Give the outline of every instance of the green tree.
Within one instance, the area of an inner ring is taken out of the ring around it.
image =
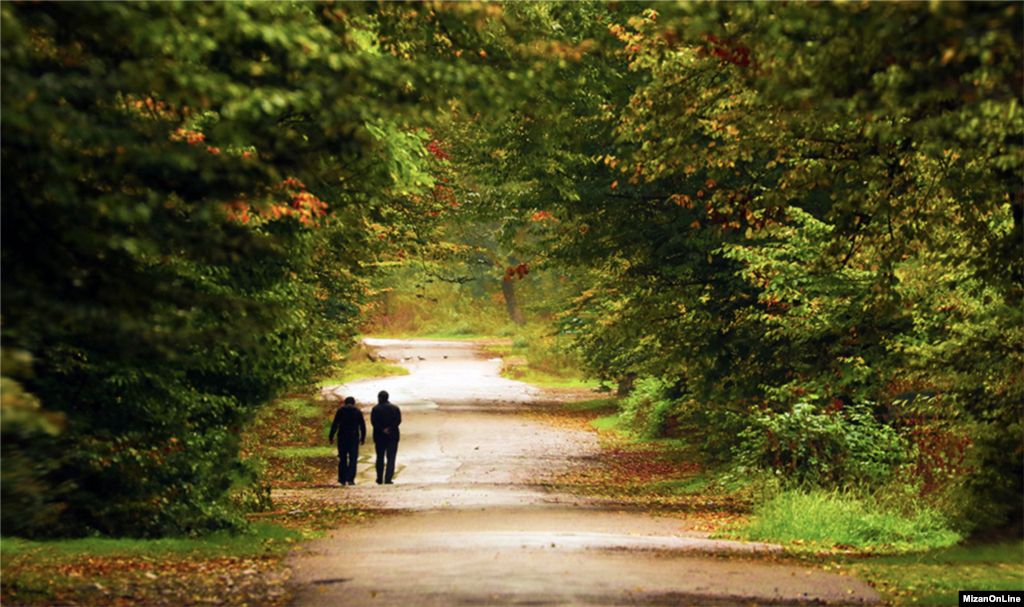
[[[838,403],[875,403],[884,409],[902,391],[928,389],[943,393],[967,438],[976,471],[963,488],[1001,504],[997,519],[1020,509],[1010,497],[1021,488],[1021,325],[1024,151],[1022,147],[1020,6],[1010,3],[947,3],[939,5],[718,3],[653,5],[605,15],[578,9],[584,35],[603,27],[615,40],[583,58],[609,82],[630,82],[630,86],[598,90],[584,118],[557,115],[532,131],[532,115],[505,134],[498,158],[524,159],[512,172],[525,197],[560,219],[560,230],[550,242],[547,259],[586,275],[571,314],[587,320],[577,345],[594,372],[609,380],[635,374],[667,379],[681,410],[704,421],[710,451],[731,458],[741,430],[764,409],[784,414],[802,402],[821,415]]]
[[[233,2],[192,4],[174,3],[3,4],[2,11],[2,274],[4,347],[32,354],[35,373],[21,384],[45,409],[67,416],[62,435],[34,432],[29,457],[40,457],[50,501],[64,510],[55,525],[5,511],[4,533],[99,533],[141,535],[193,532],[241,524],[229,498],[251,481],[253,471],[238,457],[238,432],[256,409],[286,390],[307,386],[340,358],[365,303],[368,277],[403,249],[426,243],[436,218],[424,212],[434,182],[426,128],[444,121],[454,102],[467,111],[501,107],[529,86],[530,75],[497,68],[487,57],[488,40],[506,35],[508,26],[487,7],[457,5],[437,11],[407,5]]]

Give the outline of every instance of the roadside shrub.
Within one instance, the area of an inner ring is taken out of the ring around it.
[[[4,507],[0,510],[0,525],[5,535],[31,535],[44,532],[55,524],[63,507],[58,501],[59,492],[46,476],[59,466],[59,439],[64,427],[64,415],[43,409],[35,395],[25,391],[16,378],[31,377],[31,357],[25,352],[3,348],[0,353],[4,376],[0,378],[0,485],[0,499]]]
[[[468,335],[474,333],[473,325],[469,322],[465,321],[458,321],[451,325],[447,329],[447,333],[454,335]]]
[[[996,528],[1012,528],[1019,536],[1024,514],[1021,507],[1021,497],[1024,492],[1024,472],[1021,465],[1021,424],[1011,422],[1004,425],[996,423],[975,424],[970,429],[974,442],[967,451],[966,462],[970,468],[969,473],[960,478],[947,492],[953,527],[966,533],[977,533]]]
[[[620,416],[623,421],[643,438],[656,438],[664,435],[667,420],[676,409],[676,400],[670,397],[671,383],[663,379],[657,378],[645,378],[637,381],[633,390],[627,397],[622,400]]]
[[[894,429],[876,420],[868,404],[842,404],[837,401],[820,412],[811,402],[802,401],[795,404],[790,412],[778,413],[768,411],[755,414],[747,427],[739,436],[741,442],[736,454],[738,463],[749,468],[770,471],[792,483],[809,483],[826,487],[835,487],[866,483],[876,485],[884,482],[907,457],[907,448]]]
[[[526,358],[526,366],[531,371],[555,378],[578,378],[582,376],[577,356],[566,347],[567,343],[549,334],[547,325],[529,324],[524,327],[520,327],[512,340],[511,353]]]

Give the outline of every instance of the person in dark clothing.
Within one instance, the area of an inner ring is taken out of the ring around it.
[[[366,427],[363,414],[355,405],[355,399],[350,396],[345,399],[344,406],[340,407],[336,413],[329,435],[329,442],[333,442],[336,434],[338,438],[338,455],[339,459],[338,472],[338,480],[341,485],[354,485],[359,446],[365,443]]]
[[[398,445],[400,437],[399,428],[401,421],[401,411],[397,406],[389,402],[389,394],[385,391],[381,391],[378,396],[378,404],[371,411],[371,424],[373,428],[373,438],[376,449],[376,462],[377,484],[392,484]]]

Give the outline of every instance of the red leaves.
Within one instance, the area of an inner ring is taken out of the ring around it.
[[[727,202],[719,202],[709,201],[706,205],[709,223],[721,226],[726,230],[742,228],[744,224],[756,230],[777,223],[782,223],[787,217],[785,208],[781,206],[759,209],[750,208],[754,200],[749,194],[733,193],[726,196]],[[710,188],[718,184],[709,178],[706,185]],[[705,193],[702,189],[697,195],[701,198]]]
[[[521,262],[518,266],[512,267],[511,266],[506,269],[503,280],[507,282],[511,280],[515,277],[517,277],[521,280],[530,273],[527,264]]]
[[[537,222],[547,220],[558,222],[558,219],[554,217],[549,213],[545,211],[537,212],[531,217],[531,222]]]
[[[436,140],[433,140],[426,146],[427,150],[433,154],[436,159],[446,161],[450,159],[450,154],[445,148],[449,148],[449,144],[440,142]]]
[[[723,61],[737,66],[743,68],[747,68],[751,65],[750,56],[750,48],[724,40],[721,40],[715,35],[707,34],[703,37],[709,43],[698,50],[698,56],[704,57],[709,56],[718,57]]]
[[[791,306],[773,297],[769,297],[764,300],[767,313],[772,316],[780,316],[788,312]]]
[[[965,465],[965,449],[974,442],[963,432],[954,432],[946,429],[925,425],[917,425],[910,431],[909,440],[916,444],[915,460],[911,469],[911,475],[920,481],[920,495],[925,496],[953,483],[961,482],[962,477],[974,471],[973,467]]]
[[[175,141],[186,140],[189,144],[194,145],[205,140],[205,134],[199,131],[192,130],[182,127],[179,128],[172,134],[170,138]]]
[[[432,191],[433,196],[437,202],[445,203],[453,208],[457,208],[459,204],[456,199],[453,190],[449,187],[442,184],[437,184]],[[441,214],[436,212],[428,212],[428,215],[432,216]],[[443,181],[447,182],[447,178]]]
[[[312,226],[319,217],[326,216],[328,205],[314,195],[305,190],[305,184],[293,177],[289,177],[272,189],[281,191],[289,200],[284,204],[272,204],[263,209],[255,209],[242,199],[238,199],[222,206],[228,213],[228,219],[248,223],[254,215],[266,220],[272,220],[287,216],[294,217],[304,224]]]

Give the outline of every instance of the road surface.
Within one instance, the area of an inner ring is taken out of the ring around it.
[[[520,414],[522,408],[536,405],[542,393],[530,386],[500,377],[500,360],[487,360],[471,343],[366,339],[386,358],[409,368],[410,375],[365,380],[324,388],[326,393],[355,397],[367,416],[380,390],[387,390],[404,415],[394,485],[376,485],[371,443],[362,448],[356,486],[315,489],[330,499],[363,504],[389,513],[363,524],[345,526],[324,539],[305,544],[288,557],[292,582],[298,584],[297,605],[708,605],[879,604],[879,597],[868,585],[854,578],[744,558],[716,558],[721,552],[754,553],[777,550],[774,546],[707,539],[707,533],[684,530],[686,521],[594,505],[582,499],[553,491],[535,481],[541,473],[566,467],[600,451],[594,433],[557,428]]]

